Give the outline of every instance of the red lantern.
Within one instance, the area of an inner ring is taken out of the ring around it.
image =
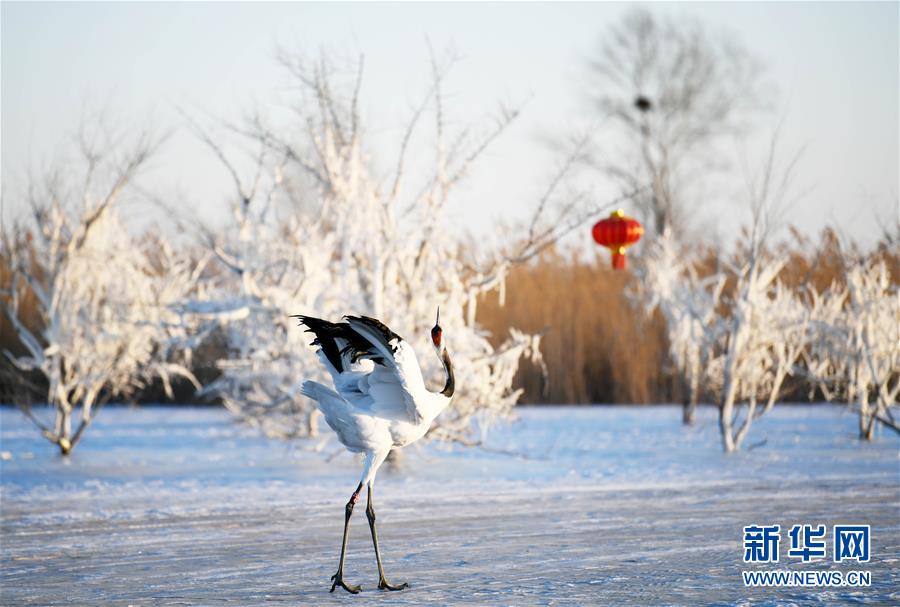
[[[592,235],[595,241],[600,245],[609,248],[612,254],[612,268],[617,269],[624,269],[626,264],[625,252],[626,248],[640,239],[644,232],[644,228],[637,220],[625,216],[624,210],[618,209],[607,218],[599,221],[593,226]]]

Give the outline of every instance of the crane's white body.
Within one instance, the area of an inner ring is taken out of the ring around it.
[[[395,334],[384,335],[353,318],[348,318],[350,328],[371,346],[365,358],[354,360],[346,339],[338,336],[332,337],[340,352],[340,370],[332,361],[321,346],[317,353],[322,363],[333,377],[334,389],[314,381],[306,381],[302,386],[302,393],[316,401],[328,425],[334,430],[342,444],[350,451],[367,454],[360,484],[371,485],[378,469],[392,448],[405,446],[423,437],[434,420],[450,402],[450,397],[430,391],[426,388],[416,354],[411,345]]]

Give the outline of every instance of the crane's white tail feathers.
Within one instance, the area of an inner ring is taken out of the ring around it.
[[[306,380],[301,387],[301,393],[317,402],[318,407],[326,417],[326,421],[330,415],[340,417],[342,412],[349,412],[349,404],[336,392],[332,389],[320,383],[310,380]]]
[[[365,443],[361,434],[360,422],[357,418],[353,406],[332,389],[320,383],[308,379],[301,385],[301,393],[317,402],[318,409],[322,412],[326,422],[337,435],[341,443],[351,451],[360,452],[365,450]]]
[[[321,392],[334,392],[322,384],[311,380],[306,380],[301,386],[300,393],[318,402],[319,398]]]

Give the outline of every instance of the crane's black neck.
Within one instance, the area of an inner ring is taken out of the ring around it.
[[[441,358],[447,373],[447,378],[445,386],[441,393],[443,395],[448,398],[452,397],[455,389],[455,379],[452,364],[447,350],[444,347]]]

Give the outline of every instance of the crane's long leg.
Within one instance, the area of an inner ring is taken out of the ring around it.
[[[393,591],[401,590],[409,587],[409,584],[405,582],[398,585],[393,585],[389,583],[385,577],[379,547],[376,527],[375,523],[376,517],[373,504],[373,493],[372,484],[368,485],[368,497],[366,513],[369,523],[375,551],[379,577],[379,583],[378,588]]]
[[[330,592],[334,592],[335,588],[339,585],[346,590],[354,594],[359,593],[361,589],[360,586],[348,585],[343,579],[343,571],[348,540],[349,532],[349,524],[354,506],[358,500],[362,486],[361,482],[352,495],[345,508],[345,521],[340,559],[337,573],[331,579],[333,582]]]

